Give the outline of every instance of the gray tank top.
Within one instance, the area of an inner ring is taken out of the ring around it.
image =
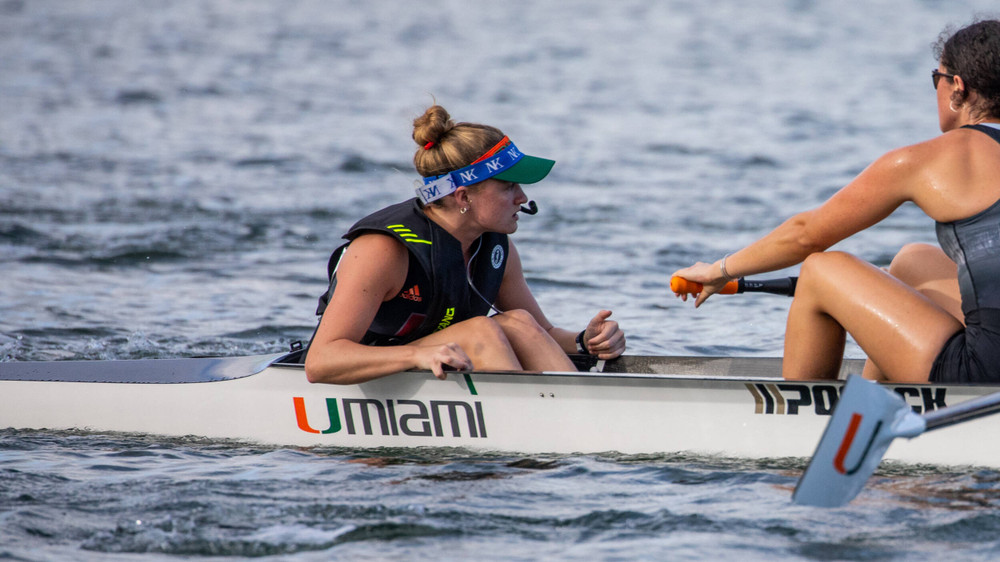
[[[962,301],[962,310],[966,315],[975,310],[983,308],[991,308],[1000,309],[1000,199],[985,210],[967,218],[946,223],[936,222],[936,232],[939,243],[944,251],[958,266],[958,278]],[[1000,142],[1000,126],[993,124],[980,124],[966,127],[982,131]]]

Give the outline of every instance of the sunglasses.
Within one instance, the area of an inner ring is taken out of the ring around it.
[[[932,80],[935,91],[938,87],[939,82],[942,77],[948,78],[949,80],[953,79],[957,75],[941,72],[934,68],[931,73],[932,75]]]

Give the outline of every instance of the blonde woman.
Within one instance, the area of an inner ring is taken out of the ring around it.
[[[419,175],[417,197],[381,210],[357,222],[344,237],[350,241],[332,254],[329,269],[332,284],[320,303],[321,321],[308,350],[305,369],[310,382],[353,384],[414,368],[429,370],[443,380],[448,369],[558,371],[576,370],[567,354],[586,353],[610,360],[625,350],[625,338],[617,323],[608,319],[612,312],[602,309],[581,332],[554,327],[544,315],[526,283],[517,249],[507,236],[516,231],[521,205],[528,202],[521,185],[542,181],[555,162],[523,154],[498,128],[472,123],[455,123],[444,108],[435,104],[414,121],[413,139],[418,146],[413,160]]]

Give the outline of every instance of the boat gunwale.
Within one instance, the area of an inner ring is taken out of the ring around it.
[[[262,373],[269,368],[303,370],[305,364],[293,360],[301,357],[300,351],[260,355],[150,359],[80,361],[0,362],[0,382],[51,382],[158,385],[222,382],[248,378]],[[792,381],[781,378],[779,372],[774,375],[702,374],[695,373],[633,372],[617,370],[593,370],[606,365],[593,358],[582,356],[572,356],[580,371],[449,371],[449,376],[465,376],[474,380],[484,377],[551,377],[582,380],[654,380],[675,381],[786,384],[843,384],[845,375],[860,365],[862,360],[846,358],[839,378],[834,380],[812,380]],[[672,364],[680,365],[686,371],[715,362],[728,364],[727,370],[739,370],[741,364],[780,364],[781,357],[713,356],[650,356],[635,355],[622,357],[623,363],[617,367],[629,367],[629,363],[649,363],[655,361],[663,368]],[[957,383],[883,383],[887,386],[944,386],[996,388],[1000,385]],[[140,378],[129,368],[154,361],[160,372]],[[173,367],[193,364],[203,364],[198,372],[167,372]],[[102,370],[98,375],[98,367],[108,366],[117,374],[109,375]],[[80,367],[86,372],[69,375],[64,372]],[[410,370],[404,372],[430,375],[428,370]],[[50,373],[53,368],[64,373],[57,376]]]
[[[288,354],[284,353],[240,356],[98,360],[4,362],[0,364],[0,382],[57,382],[117,384],[148,384],[153,385],[176,384],[190,384],[227,381],[250,377],[261,373]],[[156,365],[158,372],[152,375],[136,376],[132,367]],[[195,370],[175,370],[181,367],[188,367],[193,365],[201,366]],[[107,370],[99,369],[107,366]]]

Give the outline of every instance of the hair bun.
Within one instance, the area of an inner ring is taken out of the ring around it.
[[[423,148],[427,148],[427,144],[437,144],[443,136],[455,126],[455,125],[446,109],[439,105],[433,105],[426,110],[423,115],[414,120],[413,124],[414,128],[412,137],[416,143]]]

